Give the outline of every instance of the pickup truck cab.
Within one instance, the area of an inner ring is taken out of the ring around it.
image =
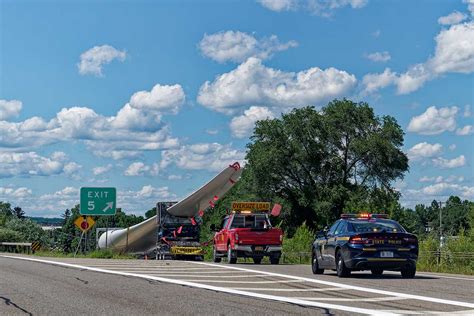
[[[271,264],[278,264],[281,256],[283,234],[280,228],[272,228],[268,215],[265,213],[240,212],[230,214],[224,218],[221,224],[221,229],[215,233],[214,238],[213,258],[214,262],[220,262],[222,258],[227,258],[227,262],[234,265],[239,257],[248,258],[252,258],[255,264],[260,264],[263,257],[268,256],[270,260]],[[211,225],[211,229],[216,230],[215,226]]]

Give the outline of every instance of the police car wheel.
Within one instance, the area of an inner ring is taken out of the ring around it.
[[[412,267],[408,268],[405,268],[401,269],[401,274],[403,278],[414,278],[416,273],[416,268]]]
[[[338,252],[336,256],[336,269],[338,277],[346,277],[350,276],[351,272],[345,265],[344,261],[340,252]]]
[[[371,271],[372,275],[377,276],[381,276],[383,273],[383,269],[379,268],[373,268],[375,269],[371,269]]]
[[[322,274],[324,273],[324,269],[320,269],[319,266],[319,264],[315,253],[313,251],[312,258],[312,270],[313,274]]]

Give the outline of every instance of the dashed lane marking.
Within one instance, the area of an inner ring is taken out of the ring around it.
[[[294,288],[249,288],[233,287],[232,289],[239,290],[246,290],[251,291],[249,290],[260,291],[265,291],[286,292],[317,292],[336,291],[341,291],[348,290],[343,288],[338,287],[324,288],[306,288],[304,289]]]
[[[206,289],[224,293],[239,295],[254,298],[258,298],[290,303],[304,306],[308,306],[333,310],[340,310],[354,313],[358,313],[368,315],[397,315],[396,313],[384,312],[377,310],[367,309],[341,305],[309,301],[292,298],[244,291],[198,283],[188,281],[178,280],[139,274],[96,268],[80,265],[54,261],[33,258],[9,256],[2,255],[2,257],[14,259],[50,264],[54,265],[87,270],[92,271],[118,275],[129,276],[160,281],[166,283],[181,285],[197,288]]]
[[[268,281],[239,281],[235,280],[231,281],[223,280],[185,280],[191,282],[196,282],[215,283],[225,283],[232,284],[230,283],[247,284],[269,284],[276,283],[274,284],[283,283],[300,283],[303,281],[295,280],[288,280]]]
[[[395,297],[384,297],[364,298],[332,298],[323,297],[325,298],[319,297],[297,297],[298,299],[314,301],[330,301],[351,302],[370,302],[391,301],[400,300],[404,300],[407,298]]]
[[[452,305],[457,306],[469,308],[474,308],[474,304],[466,302],[450,300],[424,296],[402,293],[357,286],[327,281],[296,276],[286,275],[278,273],[269,272],[237,267],[226,266],[209,263],[199,262],[189,262],[196,265],[217,266],[224,267],[230,269],[243,271],[250,272],[257,272],[271,276],[286,278],[305,281],[315,283],[345,288],[364,292],[373,293],[390,296],[394,296],[417,300],[426,301],[435,303]]]

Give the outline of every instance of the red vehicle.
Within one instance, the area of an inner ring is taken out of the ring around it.
[[[260,264],[264,256],[268,256],[270,260],[271,264],[278,264],[281,256],[283,234],[281,229],[272,227],[267,213],[259,212],[244,211],[240,212],[235,212],[225,217],[221,225],[221,229],[215,233],[213,255],[214,262],[220,262],[222,258],[227,258],[227,262],[234,265],[239,257],[248,258],[252,258],[255,264]],[[216,231],[215,225],[211,225],[211,229]]]

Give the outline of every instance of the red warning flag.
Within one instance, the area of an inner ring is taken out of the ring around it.
[[[279,216],[281,211],[282,207],[281,205],[276,203],[273,208],[271,212],[271,215],[277,217]]]
[[[214,202],[210,200],[209,202],[209,206],[212,208],[216,207],[215,206]]]
[[[218,200],[218,196],[216,194],[213,199],[215,200],[213,201],[217,201]]]
[[[203,210],[199,210],[198,214],[199,214],[200,217],[203,217],[204,213],[204,211]]]
[[[178,234],[181,234],[183,227],[184,226],[180,226],[177,231]]]
[[[197,224],[193,216],[192,218],[191,216],[190,220],[193,226],[195,226]]]
[[[173,232],[173,236],[175,239],[177,235],[176,234],[176,230],[174,230]]]

